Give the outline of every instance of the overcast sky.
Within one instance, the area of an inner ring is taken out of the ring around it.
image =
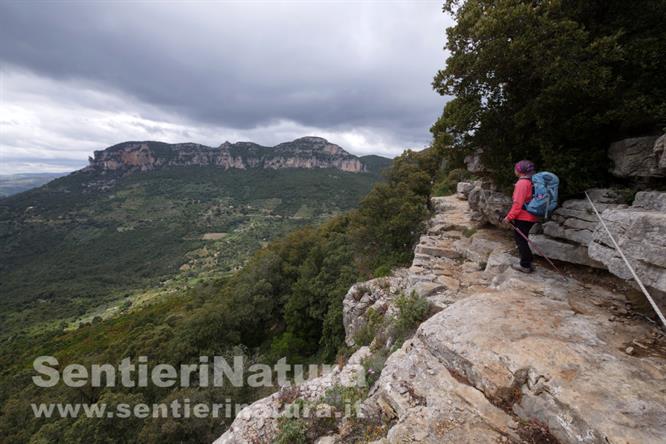
[[[249,140],[268,146],[308,135],[319,135],[357,155],[373,153],[392,157],[406,148],[422,148],[430,142],[429,128],[441,112],[445,101],[430,88],[433,76],[444,64],[445,29],[451,20],[441,12],[441,1],[399,1],[181,2],[0,1],[0,174],[19,172],[70,171],[84,166],[91,152],[127,140],[187,141],[216,146],[226,141]]]

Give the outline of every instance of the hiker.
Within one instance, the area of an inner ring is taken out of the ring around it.
[[[513,198],[513,203],[511,209],[503,220],[504,223],[511,224],[519,230],[514,229],[514,235],[520,256],[520,264],[512,264],[512,268],[525,273],[530,273],[534,271],[533,263],[533,255],[528,242],[518,231],[524,233],[527,237],[533,225],[539,220],[537,216],[527,211],[523,206],[532,199],[532,177],[535,173],[535,167],[534,163],[528,160],[522,160],[515,165],[514,171],[515,175],[519,178],[514,187]]]

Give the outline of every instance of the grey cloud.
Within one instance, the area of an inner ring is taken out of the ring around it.
[[[402,140],[428,140],[427,129],[441,110],[444,101],[430,89],[430,79],[443,61],[444,18],[439,1],[432,2],[250,3],[160,3],[0,2],[0,58],[4,63],[27,68],[41,75],[114,90],[196,121],[242,129],[254,128],[278,119],[289,119],[308,126],[337,129],[361,126],[386,128]]]

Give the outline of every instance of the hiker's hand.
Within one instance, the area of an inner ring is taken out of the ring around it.
[[[506,225],[510,224],[510,220],[506,217],[502,219],[502,223],[504,224],[508,224]]]

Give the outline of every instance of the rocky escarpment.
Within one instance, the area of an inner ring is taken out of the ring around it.
[[[308,435],[310,440],[321,443],[373,442],[377,444],[412,442],[437,443],[518,443],[549,442],[572,443],[626,443],[661,442],[666,433],[666,343],[662,332],[633,313],[623,297],[632,290],[610,274],[587,274],[581,270],[565,279],[544,267],[528,276],[509,267],[516,260],[513,243],[508,232],[475,223],[466,202],[453,196],[434,199],[435,214],[416,249],[411,267],[398,270],[391,276],[353,285],[344,300],[343,314],[348,344],[358,349],[345,365],[334,371],[329,379],[318,379],[296,387],[284,387],[274,396],[262,399],[245,410],[217,443],[272,442],[280,432],[280,418],[301,395],[309,402],[327,403],[327,396],[319,396],[333,385],[354,386],[356,379],[341,376],[358,370],[380,371],[379,377],[372,378],[360,406],[361,418],[338,418],[318,435]],[[412,301],[425,301],[429,305],[428,316],[413,335],[405,337],[398,334],[408,294]],[[254,413],[265,407],[274,408],[274,417],[257,419]]]
[[[625,139],[611,144],[608,154],[613,164],[611,171],[613,175],[623,178],[661,178],[666,177],[666,151],[663,149],[666,145],[666,134],[660,136],[651,136]]]
[[[260,168],[271,169],[294,168],[334,168],[349,172],[364,172],[366,168],[360,159],[350,154],[338,146],[318,137],[305,137],[271,147],[265,147],[251,142],[225,143],[216,148],[193,143],[169,144],[158,142],[125,142],[100,151],[95,151],[94,155],[85,171],[114,172],[148,171],[167,166],[213,166],[225,169],[239,169]]]
[[[550,258],[559,260],[599,268],[605,268],[604,264],[591,257],[588,253],[588,247],[599,224],[599,220],[586,199],[572,199],[564,202],[555,211],[550,219],[542,224],[543,234],[533,234],[532,240],[541,251],[547,251]],[[588,190],[588,194],[600,212],[607,209],[626,208],[623,203],[626,199],[621,193],[610,189],[594,189]]]
[[[605,209],[602,214],[603,219],[624,253],[645,285],[649,288],[654,289],[661,293],[659,299],[666,301],[663,296],[666,292],[666,192],[638,192],[631,207],[620,207]],[[632,279],[631,274],[613,245],[605,230],[599,225],[595,229],[588,248],[590,257],[602,263],[614,274],[624,279]]]

